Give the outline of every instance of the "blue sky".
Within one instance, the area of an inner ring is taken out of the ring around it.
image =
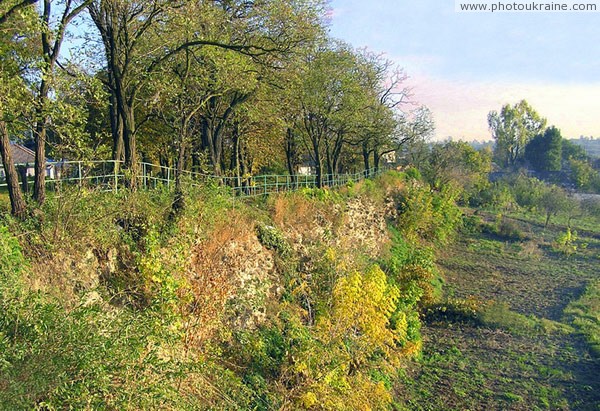
[[[456,13],[454,0],[331,0],[332,16],[330,29],[332,36],[346,41],[357,47],[367,47],[373,51],[382,52],[405,68],[409,76],[408,85],[412,87],[415,101],[430,107],[436,119],[438,140],[448,137],[485,140],[490,138],[486,120],[488,111],[500,108],[503,103],[515,103],[521,99],[527,99],[549,122],[561,128],[564,136],[600,135],[600,13]]]

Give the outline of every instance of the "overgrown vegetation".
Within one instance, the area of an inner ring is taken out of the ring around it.
[[[5,217],[1,232],[2,312],[0,334],[2,343],[0,401],[4,409],[50,408],[105,409],[331,409],[391,409],[398,367],[421,353],[421,312],[440,299],[442,280],[434,260],[433,245],[447,243],[461,219],[452,194],[425,189],[427,183],[401,173],[390,173],[372,181],[358,182],[338,192],[325,189],[307,190],[241,204],[220,187],[190,188],[186,194],[188,206],[175,216],[170,210],[176,194],[167,190],[107,193],[73,187],[49,198],[40,214],[21,221]],[[17,241],[18,233],[27,233],[28,241]]]

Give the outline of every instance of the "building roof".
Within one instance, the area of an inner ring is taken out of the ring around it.
[[[33,165],[35,161],[35,154],[33,151],[22,145],[17,143],[11,142],[10,146],[14,164],[28,164]],[[2,160],[0,158],[0,164],[2,164]]]

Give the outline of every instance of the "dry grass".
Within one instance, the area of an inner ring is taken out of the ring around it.
[[[310,229],[314,221],[318,209],[316,202],[298,193],[290,193],[290,194],[274,196],[272,201],[271,210],[272,218],[275,224],[283,228],[294,227],[299,230]]]

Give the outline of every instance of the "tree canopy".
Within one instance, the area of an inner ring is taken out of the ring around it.
[[[524,99],[518,103],[512,106],[508,104],[504,105],[500,112],[494,111],[490,112],[488,116],[488,124],[496,144],[494,152],[495,159],[501,166],[512,167],[516,166],[519,161],[523,159],[527,143],[536,135],[540,133],[545,129],[546,123],[546,119],[541,117]]]
[[[130,185],[135,189],[137,166],[141,159],[177,169],[178,176],[186,170],[237,178],[237,184],[243,184],[246,177],[265,169],[286,169],[293,176],[301,165],[314,167],[320,185],[325,174],[379,167],[383,156],[424,133],[411,127],[425,122],[410,122],[402,107],[411,95],[404,84],[406,76],[402,69],[380,55],[356,49],[327,35],[327,3],[323,0],[210,1],[196,2],[153,0],[46,0],[42,1],[1,1],[0,20],[2,27],[2,61],[22,62],[10,70],[12,81],[20,84],[15,102],[21,110],[13,110],[3,103],[3,113],[16,113],[7,128],[7,139],[29,141],[37,156],[34,196],[40,205],[45,201],[44,158],[89,159],[110,159],[128,171]],[[19,123],[20,129],[10,126]]]

